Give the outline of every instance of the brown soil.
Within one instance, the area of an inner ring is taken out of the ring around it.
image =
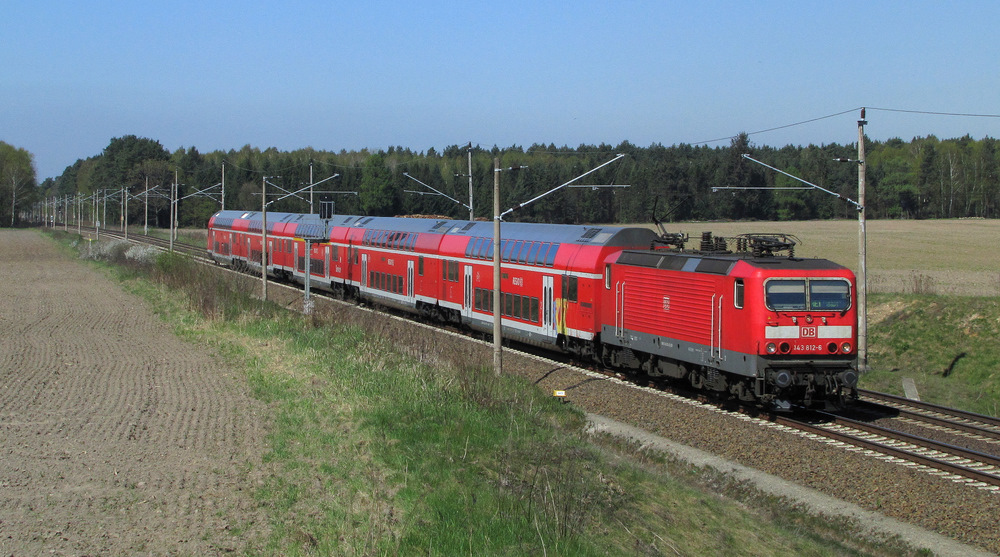
[[[218,554],[241,550],[249,540],[265,534],[266,524],[251,495],[262,449],[264,408],[248,394],[245,381],[203,349],[179,340],[142,300],[125,292],[99,272],[72,259],[38,232],[0,230],[0,555]]]

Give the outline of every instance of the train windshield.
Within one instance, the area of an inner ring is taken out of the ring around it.
[[[768,308],[777,311],[804,311],[806,307],[806,297],[805,280],[771,280],[766,283],[765,288],[765,300]]]
[[[809,281],[809,293],[810,309],[817,311],[830,311],[839,312],[848,309],[850,305],[850,286],[848,282],[843,280],[819,280],[813,279]]]
[[[850,284],[842,279],[776,279],[768,281],[765,285],[765,302],[767,307],[774,311],[826,311],[839,312],[850,308]]]

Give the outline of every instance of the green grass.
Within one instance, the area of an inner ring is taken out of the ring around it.
[[[1000,299],[993,297],[910,295],[882,295],[869,297],[869,363],[872,371],[862,376],[861,387],[902,395],[902,378],[913,378],[922,400],[1000,417]]]
[[[250,554],[271,555],[828,555],[915,554],[898,540],[870,540],[860,536],[860,525],[813,516],[710,470],[700,469],[644,451],[618,438],[585,435],[583,414],[571,405],[561,404],[518,377],[493,375],[488,366],[489,353],[461,346],[433,346],[439,362],[431,366],[410,355],[408,345],[426,349],[426,339],[406,325],[350,308],[320,311],[310,317],[289,313],[244,294],[256,290],[177,258],[164,257],[147,270],[157,282],[125,276],[127,286],[147,299],[181,336],[213,346],[236,369],[243,369],[254,396],[268,404],[268,447],[262,461],[264,481],[254,489],[254,500],[268,514],[269,532],[250,539]]]

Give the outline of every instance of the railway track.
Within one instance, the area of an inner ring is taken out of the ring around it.
[[[827,413],[816,413],[819,419],[815,421],[783,416],[773,416],[772,420],[776,423],[808,434],[821,436],[833,441],[882,454],[895,459],[902,464],[925,467],[928,471],[950,475],[953,481],[966,483],[972,487],[987,489],[1000,493],[1000,457],[986,453],[886,427]]]
[[[987,452],[957,444],[953,444],[896,429],[824,412],[809,412],[810,419],[781,413],[762,412],[741,407],[734,408],[725,403],[708,399],[702,395],[661,385],[647,386],[616,373],[572,366],[579,372],[606,379],[614,379],[634,385],[639,388],[655,390],[672,400],[711,409],[717,412],[768,425],[782,427],[813,438],[819,438],[848,450],[865,452],[873,457],[888,459],[897,464],[914,467],[930,474],[944,477],[958,483],[1000,494],[1000,451]],[[917,403],[938,416],[905,410],[903,401],[892,406],[895,420],[913,421],[941,430],[963,433],[974,439],[992,441],[995,447],[1000,447],[1000,431],[981,426],[1000,422],[994,418],[927,403]],[[873,399],[881,395],[885,401],[899,398],[867,390],[866,395]],[[530,349],[520,354],[537,359],[545,357]],[[549,362],[567,366],[572,365],[547,358]]]
[[[120,231],[116,231],[105,229],[101,229],[99,234],[106,237],[126,240],[137,243],[144,243],[165,250],[173,249],[173,251],[185,254],[200,260],[209,260],[205,246],[199,246],[183,243],[175,240],[172,245],[169,240],[155,236],[139,234],[130,231],[127,238],[124,233]],[[82,232],[97,234],[93,227],[80,227]]]
[[[647,390],[655,390],[672,400],[704,407],[714,407],[715,411],[736,416],[744,420],[756,420],[765,425],[782,427],[813,438],[820,438],[849,450],[864,451],[874,457],[882,456],[902,465],[918,467],[929,473],[946,477],[969,486],[1000,493],[1000,457],[991,454],[865,422],[831,414],[815,414],[808,420],[781,414],[764,414],[749,417],[745,411],[728,409],[723,404],[715,403],[654,387],[645,386],[624,378],[620,374],[588,369],[542,355],[529,348],[523,351],[508,347],[526,357],[534,359],[544,359],[556,366],[571,367],[581,373],[602,379],[614,379]],[[1000,444],[1000,420],[990,417],[870,391],[862,391],[863,403],[891,410],[893,418],[919,422],[937,428],[960,432],[977,438],[992,439]],[[173,242],[174,250],[207,261],[205,247]],[[169,247],[169,240],[144,235],[130,234],[128,240],[152,244],[165,250]],[[124,238],[124,233],[101,231],[111,237]],[[316,292],[317,296],[340,302],[323,292]]]
[[[988,439],[994,439],[1000,441],[1000,418],[965,411],[885,393],[863,390],[859,390],[859,394],[863,402],[883,408],[890,408],[897,412],[899,417],[926,424],[935,427],[945,428]]]

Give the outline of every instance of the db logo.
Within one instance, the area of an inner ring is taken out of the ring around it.
[[[800,338],[818,338],[818,328],[815,326],[801,326],[800,329]]]

